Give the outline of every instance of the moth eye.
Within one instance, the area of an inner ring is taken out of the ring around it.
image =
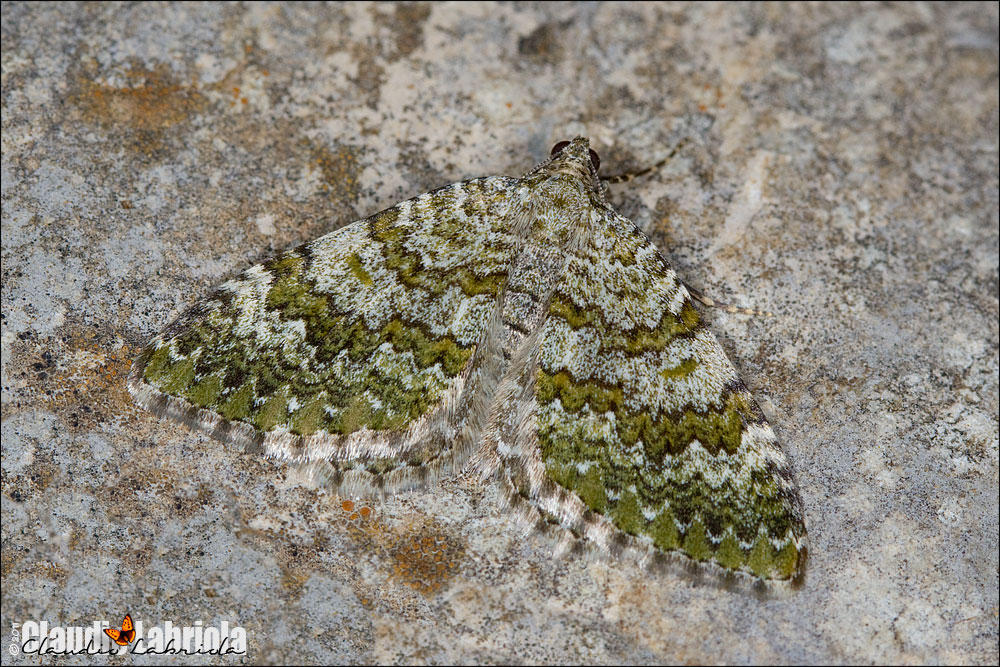
[[[590,149],[589,152],[590,159],[594,167],[595,171],[599,170],[600,166],[600,159],[598,155],[594,150]]]
[[[571,143],[568,141],[560,141],[553,146],[551,151],[550,156],[553,156],[562,151],[562,150]]]

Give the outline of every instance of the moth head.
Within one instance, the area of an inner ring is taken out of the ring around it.
[[[588,157],[592,165],[595,172],[599,171],[600,165],[600,157],[593,149],[589,148],[589,142],[587,142]],[[574,142],[564,140],[555,144],[552,148],[550,156],[553,157],[559,154]]]
[[[539,168],[551,174],[561,174],[570,175],[584,180],[590,184],[592,189],[601,190],[598,174],[600,159],[597,153],[589,147],[589,140],[585,137],[579,136],[570,141],[560,141],[553,146],[550,156]]]

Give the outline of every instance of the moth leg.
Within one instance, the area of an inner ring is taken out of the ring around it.
[[[707,307],[719,308],[725,312],[730,313],[742,314],[756,316],[773,317],[773,311],[768,311],[735,306],[719,302],[701,292],[684,281],[680,281],[689,293],[691,297]]]

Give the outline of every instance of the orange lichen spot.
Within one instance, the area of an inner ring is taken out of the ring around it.
[[[707,105],[703,104],[699,104],[698,106],[699,110],[703,112],[707,110]]]
[[[241,103],[245,105],[246,104],[248,103],[248,98],[244,97],[241,97],[240,99]]]
[[[301,593],[311,574],[306,568],[291,567],[289,568],[283,568],[282,575],[280,581],[282,587],[294,597],[298,597]]]
[[[392,552],[394,563],[392,575],[404,585],[426,595],[436,592],[456,573],[463,549],[451,538],[439,533],[429,534],[425,532],[413,535],[400,541]]]
[[[513,105],[511,102],[507,102],[506,105],[507,108],[510,109],[511,109]]]
[[[160,131],[183,121],[206,105],[206,100],[193,86],[180,84],[168,65],[163,64],[150,69],[135,65],[124,73],[125,85],[113,85],[101,80],[105,78],[96,72],[85,72],[78,81],[79,91],[70,98],[72,103],[80,107],[87,121],[108,126],[129,126],[134,129],[145,131]]]
[[[238,87],[233,87],[232,89],[234,98],[235,97],[239,97],[240,93],[240,88]]]
[[[359,506],[355,501],[349,500],[342,500],[341,507],[346,514],[346,519],[349,524],[353,524],[356,522],[367,522],[368,519],[371,518],[373,513],[371,508],[367,506]]]
[[[269,76],[269,70],[265,69],[262,69],[260,72],[262,76]]]
[[[62,415],[67,423],[74,427],[86,428],[104,418],[105,414],[138,414],[123,382],[137,350],[126,346],[106,347],[99,341],[94,331],[82,330],[68,333],[65,347],[57,359],[47,350],[41,352],[39,360],[30,366],[37,370],[36,381],[44,394],[47,407]]]
[[[359,187],[357,174],[360,170],[358,162],[358,151],[354,147],[346,146],[332,150],[325,146],[311,146],[312,158],[309,163],[322,174],[322,186],[325,191],[330,192],[338,199],[349,199],[354,197]]]

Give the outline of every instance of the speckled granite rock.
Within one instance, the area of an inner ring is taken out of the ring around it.
[[[998,16],[997,4],[886,5],[345,5],[11,5],[3,5],[2,110],[2,631],[5,651],[13,624],[33,619],[78,626],[130,612],[149,623],[240,623],[250,638],[245,662],[817,662],[996,663],[998,648]],[[775,311],[772,319],[706,313],[775,427],[797,471],[811,531],[812,558],[805,588],[787,599],[764,601],[613,563],[554,559],[546,546],[522,538],[499,508],[496,490],[463,479],[373,505],[371,518],[352,518],[338,497],[302,487],[296,474],[134,409],[122,380],[138,347],[213,284],[267,255],[436,186],[480,174],[519,174],[574,133],[588,133],[608,173],[651,164],[685,136],[690,142],[665,169],[614,191],[620,210],[646,229],[688,282],[720,298]],[[38,658],[5,654],[16,665]]]

